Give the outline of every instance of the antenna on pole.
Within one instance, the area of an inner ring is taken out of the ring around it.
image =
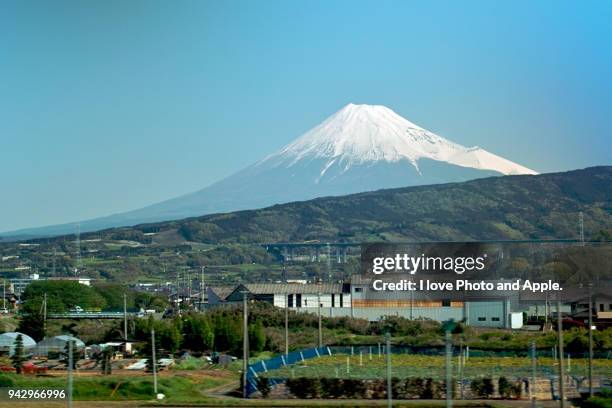
[[[584,218],[583,213],[581,210],[579,213],[579,218],[580,234],[580,238],[581,246],[584,246],[585,244],[584,229]]]
[[[128,338],[128,331],[127,312],[127,304],[126,293],[124,293],[123,296],[123,304],[124,332],[124,338],[127,342]]]

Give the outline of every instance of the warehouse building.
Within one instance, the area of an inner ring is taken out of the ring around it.
[[[439,321],[445,321],[451,319],[458,321],[463,321],[472,326],[513,328],[512,320],[515,328],[522,323],[522,315],[518,324],[518,315],[521,315],[518,302],[518,291],[429,291],[423,290],[377,291],[372,288],[372,279],[356,275],[351,278],[350,286],[352,298],[352,316],[373,321],[389,315],[399,316],[411,319],[429,319]],[[447,282],[454,281],[455,277],[440,276],[434,279],[428,279],[433,282]],[[390,282],[397,282],[397,278],[386,278],[378,278]]]

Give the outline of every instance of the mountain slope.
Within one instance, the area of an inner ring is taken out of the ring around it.
[[[453,182],[498,175],[537,174],[530,169],[477,147],[468,148],[443,138],[412,123],[384,106],[360,105],[349,104],[276,153],[204,189],[140,209],[86,221],[80,222],[80,231],[92,231],[110,227],[176,219],[207,214],[265,207],[274,204],[302,200],[331,195],[335,196],[378,189]],[[74,223],[0,234],[0,236],[48,236],[75,232]]]
[[[262,209],[212,215],[190,219],[138,226],[131,230],[148,232],[178,231],[186,240],[217,244],[223,243],[301,242],[310,240],[337,241],[389,240],[394,241],[420,240],[559,239],[577,239],[579,229],[578,224],[579,212],[583,212],[586,239],[591,239],[601,231],[612,231],[612,166],[602,166],[567,172],[527,176],[494,177],[459,183],[383,190],[338,197],[329,197],[274,206]],[[111,235],[114,231],[110,230],[96,235]]]

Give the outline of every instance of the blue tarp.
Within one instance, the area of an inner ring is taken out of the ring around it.
[[[261,360],[254,364],[248,366],[247,377],[247,396],[257,391],[257,381],[258,373],[267,372],[267,371],[276,369],[302,361],[325,355],[332,355],[331,350],[327,347],[322,347],[320,348],[314,348],[291,352],[287,355],[283,354],[267,360]]]

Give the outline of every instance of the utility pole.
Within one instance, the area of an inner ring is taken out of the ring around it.
[[[545,292],[545,300],[544,311],[545,317],[544,328],[543,332],[547,330],[549,310],[549,305],[548,292]]]
[[[464,334],[462,334],[460,341],[459,353],[458,360],[458,372],[460,391],[460,399],[464,399],[463,380],[463,374],[465,362],[464,352],[463,345],[464,338]]]
[[[248,366],[249,350],[248,323],[248,291],[240,291],[243,295],[243,398],[248,398],[247,383]]]
[[[128,338],[128,330],[127,311],[127,300],[125,292],[123,295],[123,304],[124,324],[124,338],[127,342]]]
[[[68,354],[67,383],[67,407],[72,408],[72,404],[73,382],[73,341],[69,338],[68,345]]]
[[[3,278],[3,312],[7,310],[6,307],[6,279]]]
[[[46,338],[47,324],[47,293],[44,293],[43,304],[43,334],[44,338]]]
[[[561,310],[561,301],[559,297],[557,297],[557,314],[558,320],[557,324],[558,336],[559,362],[559,394],[560,408],[564,408],[565,406],[564,397],[565,399],[564,386],[564,358],[562,321]]]
[[[593,285],[591,281],[588,286],[588,295],[589,299],[588,306],[588,335],[589,349],[588,372],[589,392],[589,396],[593,397],[593,332],[592,334],[593,327],[593,323],[592,308],[593,304],[592,293],[592,287]]]
[[[328,281],[330,282],[332,281],[331,266],[331,247],[329,243],[327,243],[327,263]]]
[[[393,399],[392,392],[392,383],[391,379],[392,375],[391,356],[391,352],[390,347],[391,347],[390,336],[389,332],[386,332],[386,363],[387,385],[387,404],[388,408],[392,408],[392,403]]]
[[[285,301],[285,350],[285,355],[288,355],[289,349],[289,344],[288,325],[288,321],[289,307],[288,300],[289,296],[290,295],[286,294]]]
[[[322,337],[322,326],[321,305],[321,292],[318,292],[318,347],[321,348],[323,344]]]
[[[413,313],[414,295],[414,290],[410,290],[410,313],[409,313],[411,322],[413,319]],[[410,282],[412,285],[412,275],[410,275]]]
[[[151,352],[152,360],[153,382],[154,390],[154,398],[157,399],[158,390],[157,377],[157,370],[156,353],[155,330],[151,328],[151,336],[152,348]]]
[[[81,268],[81,260],[80,239],[80,224],[77,224],[76,227],[76,264],[75,273],[79,273]]]
[[[536,364],[536,344],[535,340],[532,340],[531,344],[532,376],[532,382],[529,388],[531,396],[532,404],[532,408],[536,408],[536,383],[537,379]]]
[[[449,323],[445,329],[446,363],[445,361],[446,369],[445,371],[446,375],[446,408],[452,408],[452,347],[451,328]]]
[[[189,305],[191,309],[192,295],[192,284],[191,273],[188,269],[187,273],[187,277],[188,283],[187,281],[188,287],[188,293]]]
[[[179,298],[180,278],[180,271],[177,271],[176,280],[176,297],[175,301],[176,307],[176,314],[180,314]]]
[[[200,289],[200,311],[203,311],[204,305],[204,293],[205,289],[204,282],[204,272],[205,266],[201,266],[201,270]]]

